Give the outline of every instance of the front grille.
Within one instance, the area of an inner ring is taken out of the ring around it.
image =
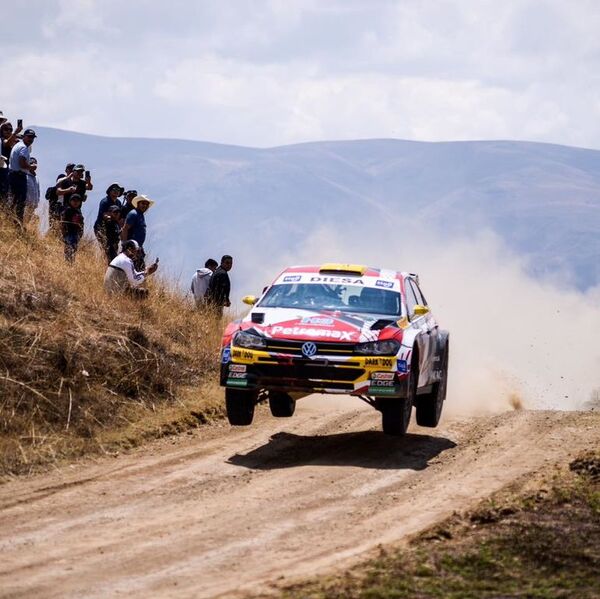
[[[252,366],[252,373],[256,375],[259,379],[267,378],[288,379],[340,381],[354,381],[365,373],[364,369],[360,368],[345,368],[333,367],[329,365],[318,365],[310,363],[282,364],[267,364],[259,363]]]
[[[302,355],[301,347],[306,341],[295,341],[272,339],[266,339],[267,351],[295,355]],[[333,342],[315,341],[317,348],[317,355],[352,355],[354,347],[353,343],[339,343]]]

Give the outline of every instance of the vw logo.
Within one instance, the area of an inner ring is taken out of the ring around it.
[[[309,358],[313,356],[317,353],[317,347],[315,343],[311,342],[307,342],[302,345],[301,350],[302,354],[306,357]]]

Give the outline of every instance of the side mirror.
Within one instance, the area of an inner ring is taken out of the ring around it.
[[[258,300],[257,296],[251,295],[247,295],[242,298],[242,302],[249,305],[255,305]]]
[[[429,313],[429,308],[426,306],[418,304],[414,306],[413,313],[416,316],[421,316],[426,314]]]

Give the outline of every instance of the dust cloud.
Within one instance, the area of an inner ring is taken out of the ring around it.
[[[382,225],[361,238],[337,233],[328,228],[316,230],[306,240],[302,247],[284,253],[256,256],[262,272],[254,274],[253,291],[259,291],[284,267],[294,264],[317,264],[325,261],[363,263],[375,266],[418,273],[423,290],[441,326],[450,330],[451,344],[449,389],[445,412],[459,414],[484,414],[513,409],[582,409],[600,386],[600,287],[583,294],[571,287],[566,276],[543,281],[528,276],[524,259],[510,252],[497,236],[484,230],[467,239],[442,239],[429,233],[404,235],[403,230]],[[267,278],[258,280],[259,274]]]

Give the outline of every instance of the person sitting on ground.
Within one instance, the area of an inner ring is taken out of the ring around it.
[[[215,271],[211,277],[208,288],[205,295],[205,301],[214,310],[217,317],[221,319],[223,312],[223,308],[231,305],[229,297],[230,293],[230,281],[228,273],[232,269],[233,259],[230,255],[224,255],[221,259],[221,264]]]
[[[205,263],[205,267],[197,270],[192,279],[191,284],[191,291],[194,297],[195,303],[197,308],[201,308],[205,306],[205,294],[208,288],[211,277],[218,265],[215,259],[209,258]]]
[[[124,241],[132,239],[139,243],[140,249],[135,265],[138,270],[143,270],[145,267],[145,255],[144,244],[146,237],[146,228],[145,213],[155,202],[144,195],[137,195],[131,202],[135,209],[128,213],[121,231],[121,240]]]
[[[17,220],[22,226],[24,218],[25,205],[27,194],[27,177],[31,168],[30,162],[31,154],[30,148],[36,137],[34,130],[30,129],[25,129],[22,140],[15,144],[12,148],[9,160],[9,190],[12,195],[13,201],[13,208]]]
[[[37,159],[31,156],[30,161],[30,171],[27,175],[27,191],[25,207],[24,220],[25,224],[30,223],[39,204],[40,198],[40,188],[37,176]]]
[[[148,294],[148,290],[141,287],[148,275],[154,274],[158,267],[158,259],[149,267],[141,271],[137,271],[134,265],[134,261],[140,250],[139,244],[134,240],[126,240],[122,246],[122,252],[117,255],[110,263],[105,274],[104,281],[104,288],[107,293],[112,294],[127,294],[139,298],[145,298]]]
[[[123,194],[124,188],[117,183],[113,183],[106,189],[106,195],[100,202],[97,217],[94,223],[93,227],[95,235],[102,250],[108,258],[109,254],[109,249],[107,244],[106,229],[103,224],[108,218],[109,207],[115,206],[121,209],[121,204],[118,198]],[[110,262],[115,256],[114,256],[108,261]]]
[[[123,199],[123,203],[121,211],[123,218],[126,218],[127,216],[134,208],[132,201],[138,194],[137,190],[129,190],[124,193]]]
[[[65,258],[68,263],[73,263],[78,247],[79,243],[84,231],[84,218],[81,210],[82,200],[80,194],[71,194],[69,198],[69,206],[63,211],[62,218],[62,228],[63,240],[65,247]]]
[[[81,201],[85,202],[87,198],[86,192],[88,187],[88,183],[84,178],[85,167],[81,164],[77,164],[74,168],[72,172],[58,182],[56,186],[56,192],[60,202],[61,200],[63,209],[67,208],[70,204],[69,199],[72,194],[76,194],[80,196]]]

